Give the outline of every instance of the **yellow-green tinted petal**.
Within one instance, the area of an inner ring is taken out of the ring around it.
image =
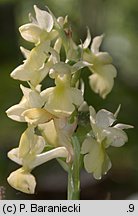
[[[83,49],[89,48],[88,47],[90,44],[91,40],[91,36],[89,28],[87,26],[87,36],[83,44]]]
[[[30,24],[26,24],[20,27],[19,30],[21,34],[21,35],[24,39],[28,41],[36,44],[37,43],[40,41],[40,36],[42,32],[42,31],[39,26],[35,24],[29,23]]]
[[[90,85],[93,90],[95,93],[99,93],[102,98],[105,98],[107,95],[112,89],[114,83],[114,79],[116,76],[116,70],[114,66],[110,65],[103,65],[103,66],[96,68],[94,74],[92,74],[89,78]]]
[[[8,158],[9,158],[13,161],[20,165],[22,165],[22,160],[23,159],[19,158],[19,148],[15,148],[11,150],[8,152]]]
[[[110,53],[104,52],[100,52],[96,54],[96,61],[100,62],[98,63],[107,64],[111,64],[112,62],[112,57],[108,54]]]
[[[25,111],[24,111],[22,115],[24,116],[26,121],[31,124],[37,124],[35,125],[39,124],[42,124],[49,121],[53,118],[53,115],[48,112],[47,110],[40,108],[31,108],[33,109],[29,109]]]
[[[82,154],[86,154],[84,156],[84,166],[87,172],[89,173],[93,173],[94,178],[99,179],[101,179],[102,175],[107,173],[107,172],[111,166],[110,160],[109,159],[104,149],[100,143],[95,140],[91,137],[89,137],[85,139],[82,145],[82,151],[81,149]]]
[[[19,158],[23,158],[27,156],[29,153],[33,145],[35,145],[34,140],[35,142],[34,137],[34,128],[32,127],[28,127],[25,131],[21,136],[19,146]]]
[[[101,110],[97,112],[95,120],[96,120],[96,123],[98,127],[102,128],[106,128],[110,126],[114,123],[116,119],[115,120],[114,114],[104,109],[101,109]]]
[[[43,69],[44,65],[45,62],[48,56],[46,53],[47,53],[49,48],[49,44],[48,42],[44,42],[42,43],[36,47],[32,49],[28,57],[24,62],[25,63],[21,65],[16,68],[11,74],[11,76],[12,78],[24,81],[31,81],[31,82],[34,86],[38,85],[41,80],[39,77],[40,76],[41,78],[41,69]],[[40,70],[40,75],[39,73]]]
[[[20,49],[23,55],[26,59],[28,58],[30,54],[30,50],[28,50],[21,46]]]
[[[116,147],[120,147],[124,145],[128,140],[127,134],[122,130],[122,129],[112,127],[105,129],[103,132],[103,133],[106,137],[106,142],[104,143],[108,146],[110,145]]]
[[[32,165],[32,169],[44,163],[46,163],[46,162],[56,158],[61,158],[59,157],[67,158],[68,160],[69,154],[68,150],[64,147],[58,147],[53,149],[38,155],[36,157],[33,164]]]
[[[35,177],[27,171],[26,171],[22,168],[19,169],[11,173],[9,177],[7,179],[8,183],[14,188],[15,188],[15,189],[28,194],[34,194],[35,189],[36,185]]]
[[[58,86],[60,87],[53,87],[49,88],[42,92],[42,97],[46,99],[46,103],[45,107],[48,111],[54,115],[59,116],[61,117],[68,116],[74,111],[75,107],[75,106],[73,105],[80,106],[83,101],[83,97],[81,91],[77,89],[68,87],[60,86],[62,87]]]
[[[12,119],[16,121],[23,122],[25,122],[25,120],[23,116],[22,117],[22,113],[25,111],[26,107],[25,109],[25,104],[20,103],[18,104],[13,106],[9,108],[6,112],[7,116]]]
[[[50,121],[44,124],[40,124],[38,127],[42,134],[48,144],[53,146],[55,147],[59,146],[57,131],[56,132],[55,126],[53,120]]]
[[[99,52],[99,48],[101,44],[103,39],[103,35],[99,36],[97,36],[93,39],[91,47],[91,51],[96,54],[97,53]]]
[[[47,12],[48,11],[41,10],[35,5],[34,4],[34,9],[36,14],[36,18],[39,26],[40,28],[46,30],[48,32],[50,32],[52,30],[54,23],[52,15]]]

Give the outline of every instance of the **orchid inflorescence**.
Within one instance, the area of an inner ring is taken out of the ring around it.
[[[114,114],[104,109],[101,110],[96,113],[95,109],[91,106],[89,108],[84,98],[84,84],[81,78],[81,74],[84,73],[83,67],[87,67],[91,72],[89,79],[89,83],[92,90],[104,99],[112,89],[117,72],[115,68],[112,64],[112,58],[108,53],[99,51],[99,49],[103,39],[103,35],[95,37],[91,43],[90,29],[87,29],[87,36],[86,40],[78,45],[73,41],[72,34],[67,15],[65,18],[61,17],[56,18],[50,10],[45,11],[40,9],[34,4],[35,15],[35,19],[31,14],[29,15],[30,23],[23,25],[19,29],[21,35],[25,40],[35,44],[31,51],[21,47],[21,51],[25,58],[22,64],[17,67],[11,74],[12,78],[22,81],[26,81],[28,86],[20,85],[23,96],[19,103],[9,108],[6,112],[9,118],[19,122],[27,122],[27,128],[21,136],[19,143],[19,147],[12,149],[8,154],[9,158],[20,165],[21,167],[9,175],[8,182],[12,187],[25,193],[33,194],[35,192],[36,180],[31,171],[36,167],[50,160],[56,158],[60,164],[67,171],[73,166],[77,156],[78,161],[83,159],[85,169],[88,173],[92,173],[95,179],[100,179],[111,167],[111,162],[107,153],[106,149],[111,146],[118,147],[124,145],[128,138],[124,130],[133,126],[122,124],[114,124],[119,112],[120,106]],[[79,137],[77,137],[77,131],[79,126],[78,119],[79,113],[84,111],[90,113],[90,131],[83,136],[82,143],[79,143]],[[41,90],[42,86],[41,82],[45,79],[47,83],[48,77],[54,80],[55,86]],[[63,61],[61,54],[63,47],[65,52],[65,60]],[[75,145],[78,145],[77,152]],[[78,170],[80,167],[81,161],[79,163]]]

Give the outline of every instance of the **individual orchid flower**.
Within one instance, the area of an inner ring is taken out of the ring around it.
[[[78,107],[82,104],[83,100],[83,98],[81,90],[77,89],[78,88],[71,87],[71,79],[72,73],[85,66],[86,66],[85,62],[79,62],[72,66],[68,65],[69,64],[62,62],[58,62],[60,63],[55,64],[52,69],[51,69],[49,74],[51,78],[55,79],[55,83],[56,85],[55,87],[51,87],[41,92],[41,97],[42,95],[43,100],[45,100],[45,104],[44,108],[54,115],[58,117],[68,117],[75,110],[75,106]]]
[[[41,96],[40,95],[40,90],[41,86],[39,85],[33,90],[29,88],[25,87],[22,85],[20,85],[20,87],[23,93],[23,96],[19,104],[14,105],[7,110],[6,112],[9,118],[13,119],[13,120],[21,122],[25,122],[26,121],[24,116],[22,115],[24,111],[25,111],[31,108],[41,108],[44,104],[44,102]]]
[[[71,78],[71,73],[75,73],[75,72],[78,68],[82,68],[88,64],[84,62],[82,62],[81,61],[71,66],[63,62],[56,63],[50,71],[50,76],[55,79],[56,86],[55,87],[51,87],[45,90],[40,93],[41,98],[44,104],[44,106],[34,108],[26,109],[22,114],[22,115],[28,123],[33,124],[33,123],[38,124],[42,124],[49,121],[50,120],[56,118],[60,118],[69,117],[71,114],[75,109],[75,107],[79,107],[82,104],[83,100],[83,96],[81,90],[74,88],[70,86]],[[62,99],[62,103],[60,102]]]
[[[19,148],[12,149],[8,154],[8,157],[12,160],[22,166],[23,167],[11,173],[8,179],[9,184],[16,189],[26,193],[34,193],[36,184],[35,178],[31,173],[32,169],[46,162],[55,158],[61,157],[68,158],[68,152],[66,148],[64,147],[59,147],[43,153],[43,152],[45,145],[44,137],[34,134],[34,128],[32,127],[28,127],[26,131],[22,134],[19,145]]]
[[[119,108],[115,115],[114,114],[108,111],[103,109],[97,112],[97,114],[93,107],[91,105],[90,110],[90,121],[92,129],[92,130],[88,135],[88,136],[84,141],[82,145],[82,154],[84,154],[84,166],[88,173],[93,173],[95,179],[100,179],[103,174],[106,174],[111,167],[111,162],[107,153],[106,154],[106,149],[110,146],[119,147],[123,146],[128,140],[127,134],[123,131],[123,129],[134,128],[130,125],[123,124],[119,124],[113,125],[116,120],[117,114],[119,112]]]
[[[52,15],[46,11],[39,9],[35,4],[34,7],[35,12],[36,16],[36,20],[30,13],[30,19],[31,23],[26,24],[20,27],[19,30],[21,34],[22,37],[26,40],[33,43],[38,44],[43,41],[49,41],[53,39],[57,36],[57,32],[53,29],[54,23],[54,21]]]
[[[44,124],[40,124],[39,127],[38,127],[46,141],[49,145],[56,147],[63,146],[67,148],[70,155],[69,156],[68,160],[70,161],[73,157],[74,155],[71,142],[71,138],[77,126],[77,121],[76,117],[72,123],[71,121],[70,123],[69,118],[63,117],[65,118],[55,118],[52,120]],[[52,133],[52,137],[51,135]]]
[[[21,49],[26,58],[26,59],[23,64],[19,66],[15,69],[12,71],[11,76],[12,78],[17,79],[23,81],[30,81],[30,82],[34,87],[36,86],[45,78],[49,71],[49,67],[45,62],[47,58],[48,60],[49,55],[48,54],[50,47],[48,42],[44,42],[34,48],[30,51],[26,50],[22,48]]]
[[[89,76],[89,82],[92,89],[95,93],[97,93],[104,99],[107,95],[112,90],[114,83],[114,78],[115,78],[117,73],[116,69],[112,64],[112,59],[110,55],[106,52],[100,52],[99,49],[103,39],[103,35],[95,37],[91,45],[91,49],[89,50],[86,48],[88,47],[91,40],[90,34],[89,32],[87,38],[84,43],[84,48],[83,59],[88,62],[92,64],[89,68],[93,74]]]

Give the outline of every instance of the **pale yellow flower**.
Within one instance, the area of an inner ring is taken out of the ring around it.
[[[46,102],[44,108],[49,112],[58,117],[68,117],[74,110],[76,105],[78,108],[82,103],[83,102],[83,98],[81,90],[74,88],[70,86],[71,78],[71,69],[69,65],[65,63],[61,62],[60,62],[56,64],[55,64],[53,68],[50,72],[50,76],[55,79],[55,83],[56,85],[55,87],[51,87],[41,92],[41,95],[43,99]]]
[[[7,179],[8,183],[14,188],[17,190],[21,191],[25,193],[32,194],[34,194],[36,185],[36,181],[34,176],[27,171],[22,168],[21,168],[11,173]]]
[[[21,34],[22,37],[26,40],[33,43],[37,44],[43,41],[46,41],[54,39],[57,35],[57,33],[54,29],[53,31],[54,21],[52,15],[46,11],[39,9],[35,4],[34,6],[35,13],[36,15],[36,19],[31,15],[30,14],[30,19],[31,23],[26,24],[20,27],[19,30]]]
[[[35,88],[37,89],[32,90],[29,88],[25,87],[22,85],[20,85],[20,87],[23,93],[23,96],[19,104],[14,105],[7,110],[6,112],[9,118],[10,118],[16,121],[24,122],[26,121],[24,116],[23,115],[24,112],[29,109],[34,108],[39,108],[43,106],[44,104],[44,102],[41,96],[40,95],[40,90],[41,86],[39,85]]]
[[[122,130],[124,129],[133,128],[132,126],[124,124],[119,124],[113,125],[113,124],[116,120],[117,113],[115,114],[103,109],[97,112],[97,115],[93,107],[90,107],[90,121],[92,129],[92,130],[88,135],[88,136],[84,141],[82,145],[82,149],[81,151],[83,155],[84,153],[84,166],[88,173],[93,173],[94,178],[99,179],[101,178],[103,174],[106,174],[111,167],[111,162],[106,152],[106,149],[110,146],[119,147],[123,146],[128,139],[127,134]]]
[[[36,135],[34,132],[34,127],[29,126],[27,129],[22,135],[20,140],[19,147],[11,150],[8,154],[8,157],[15,162],[22,166],[23,167],[11,173],[8,179],[9,184],[16,189],[26,193],[34,193],[35,188],[36,184],[34,176],[30,173],[34,168],[52,159],[60,157],[69,158],[69,153],[66,147],[58,147],[49,151],[43,153],[44,148],[46,144],[44,138],[41,136]]]
[[[87,48],[89,44],[91,39],[89,34],[88,33],[88,37],[84,44],[84,51],[83,56],[84,60],[92,64],[89,68],[93,74],[89,76],[89,82],[91,87],[94,92],[99,94],[102,98],[105,98],[110,91],[112,90],[114,83],[114,78],[115,78],[117,73],[116,69],[112,64],[112,59],[110,55],[106,52],[100,52],[99,49],[103,39],[103,35],[95,37],[91,45],[91,49],[89,50],[85,48]]]
[[[74,154],[73,151],[71,142],[71,138],[77,126],[77,119],[76,119],[71,123],[70,123],[68,118],[64,117],[65,118],[55,118],[49,122],[44,124],[40,124],[39,127],[38,127],[41,132],[47,143],[55,147],[62,146],[66,147],[69,153],[69,156],[68,161],[70,161],[73,157]],[[51,135],[52,133],[52,137]]]
[[[49,55],[48,54],[50,48],[50,44],[46,42],[44,42],[33,48],[30,52],[22,48],[21,49],[26,58],[26,59],[23,64],[19,66],[15,69],[12,71],[11,76],[14,80],[15,79],[23,81],[30,81],[30,83],[34,86],[36,86],[45,78],[49,71],[49,65],[45,63],[46,59],[48,59]]]

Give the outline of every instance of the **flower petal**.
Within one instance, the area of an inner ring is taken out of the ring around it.
[[[79,61],[73,65],[71,70],[72,72],[73,73],[85,67],[89,67],[93,65],[85,61]]]
[[[122,130],[117,128],[108,128],[104,130],[103,129],[103,133],[106,137],[105,145],[107,145],[104,147],[107,147],[111,145],[112,146],[116,147],[120,147],[124,145],[128,140],[127,134]]]
[[[9,108],[6,112],[7,116],[12,119],[16,121],[23,122],[25,122],[25,118],[21,115],[25,110],[26,109],[24,104],[19,104],[21,103],[18,104],[13,106]]]
[[[91,124],[95,124],[96,113],[95,109],[91,106],[89,107],[90,115],[90,120]]]
[[[108,54],[110,53],[104,52],[100,52],[96,54],[97,61],[98,61],[103,64],[111,64],[112,62],[112,57]]]
[[[24,158],[28,155],[30,151],[34,146],[35,145],[34,128],[32,127],[28,127],[23,133],[21,136],[19,146],[19,158]]]
[[[113,114],[113,113],[110,112],[104,109],[101,109],[101,110],[97,112],[96,117],[96,123],[98,127],[102,128],[106,128],[112,125],[115,121],[116,120]]]
[[[36,14],[36,18],[38,23],[40,27],[40,28],[46,30],[48,32],[50,32],[52,30],[54,23],[53,18],[47,11],[41,10],[35,5],[34,4],[34,9]]]
[[[96,139],[95,141],[92,137],[87,137],[82,144],[81,150],[81,154],[85,154],[90,152],[92,147],[92,143],[94,143],[94,145],[97,145]]]
[[[43,67],[46,60],[48,56],[49,44],[50,46],[49,42],[44,42],[39,45],[33,48],[30,53],[28,57],[24,62],[25,63],[21,65],[16,68],[11,74],[11,76],[12,78],[24,81],[31,81],[31,84],[35,86],[39,84],[40,80],[41,81],[39,77],[39,70],[41,73],[41,70]]]
[[[30,50],[28,50],[21,46],[20,49],[22,53],[26,59],[28,58],[30,54]]]
[[[35,24],[29,23],[30,24],[26,24],[20,27],[19,30],[22,37],[27,41],[37,44],[40,40],[40,36],[42,32],[42,31],[39,26]]]
[[[89,48],[88,47],[90,44],[91,40],[91,36],[89,28],[87,26],[87,36],[83,44],[83,49]]]
[[[28,194],[34,194],[35,189],[36,185],[35,177],[33,175],[26,171],[22,168],[19,169],[11,173],[9,177],[7,178],[8,182],[11,186],[17,190],[21,191]]]
[[[90,139],[87,141],[91,142],[91,148],[89,152],[89,153],[84,156],[84,164],[85,168],[88,173],[93,173],[94,177],[94,178],[99,179],[101,178],[102,174],[102,165],[104,161],[104,152],[101,147],[101,144],[97,142],[92,139],[90,141]],[[83,146],[85,144],[85,140],[84,142]]]
[[[35,168],[35,167],[40,165],[46,162],[55,158],[64,157],[62,158],[67,158],[69,157],[69,153],[65,147],[58,147],[56,148],[55,148],[51,150],[41,154],[37,155],[35,160],[32,166],[32,169]]]
[[[29,109],[22,113],[24,114],[22,114],[25,118],[26,122],[31,123],[29,124],[34,124],[36,125],[45,123],[49,121],[53,118],[53,115],[48,112],[47,110],[40,108],[31,108],[33,109]]]
[[[23,159],[19,158],[19,148],[15,148],[11,150],[8,152],[8,158],[9,158],[13,161],[20,165],[22,165],[22,160]]]
[[[102,42],[104,36],[102,34],[101,36],[97,36],[93,39],[91,47],[91,51],[96,54],[97,53],[99,52],[99,48]]]
[[[115,128],[122,129],[126,129],[135,128],[131,125],[123,124],[118,123],[120,124],[117,124],[113,127]]]
[[[50,121],[44,124],[39,124],[38,128],[41,132],[41,133],[48,144],[53,146],[56,147],[59,145],[57,132],[55,128],[55,126],[53,120]],[[51,135],[52,133],[52,137]]]
[[[115,67],[110,64],[109,65],[105,65],[97,67],[96,70],[89,78],[90,85],[93,90],[95,93],[99,93],[102,98],[104,99],[107,95],[112,89],[114,82],[114,78],[116,75],[116,71]]]
[[[65,87],[67,86],[60,86],[60,85],[57,87],[51,87],[45,90],[41,93],[41,96],[46,99],[45,109],[49,111],[48,112],[52,113],[53,115],[63,117],[68,116],[74,111],[75,107],[74,105],[79,106],[80,106],[83,101],[83,97],[81,91],[75,88]],[[62,100],[62,104],[61,102]]]

